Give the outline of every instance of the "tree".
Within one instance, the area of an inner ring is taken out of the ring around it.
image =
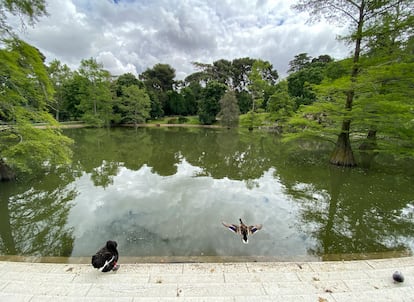
[[[243,91],[237,92],[236,90],[236,97],[238,101],[238,104],[241,114],[246,114],[252,107],[252,102],[253,102],[251,94],[247,91]]]
[[[171,90],[167,92],[167,96],[168,98],[166,106],[165,111],[167,115],[186,115],[187,113],[184,101],[184,99],[183,95],[178,93],[178,92]]]
[[[350,33],[346,39],[353,44],[353,63],[350,72],[350,76],[348,80],[347,88],[344,92],[345,97],[344,102],[344,110],[342,111],[342,122],[335,146],[330,159],[331,164],[343,166],[355,166],[356,163],[351,145],[350,136],[352,119],[351,118],[354,100],[356,96],[355,85],[358,77],[361,71],[361,65],[360,58],[362,54],[364,45],[376,27],[376,21],[386,12],[391,10],[401,3],[405,3],[412,8],[412,2],[403,0],[372,1],[364,0],[355,1],[347,0],[344,1],[340,0],[299,0],[294,8],[300,11],[309,11],[312,20],[317,20],[322,16],[329,20],[344,23],[349,23],[350,29]]]
[[[189,84],[189,86],[185,87],[182,89],[180,94],[183,96],[183,100],[185,109],[187,115],[193,115],[197,114],[198,107],[197,106],[197,101],[200,97],[200,96],[202,89],[201,85],[198,83],[194,82]]]
[[[127,73],[119,76],[116,80],[114,85],[115,89],[115,96],[117,97],[121,97],[122,93],[123,87],[128,86],[135,85],[139,87],[140,88],[144,88],[144,87],[143,83],[138,80],[132,73]]]
[[[301,53],[297,55],[296,54],[293,60],[289,62],[289,63],[290,69],[289,67],[288,73],[298,72],[299,71],[308,66],[311,62],[311,57],[306,53]]]
[[[328,55],[322,55],[317,58],[312,59],[310,56],[306,56],[306,63],[294,63],[290,63],[292,67],[291,70],[296,70],[287,77],[289,95],[295,99],[296,105],[296,109],[301,105],[308,105],[312,103],[316,100],[316,95],[312,90],[311,85],[316,84],[320,84],[323,79],[325,75],[325,71],[327,64],[334,60]],[[302,54],[295,56],[295,61],[297,61],[299,56],[305,55],[306,54]]]
[[[247,57],[243,57],[245,58],[239,58],[235,59],[232,61],[233,71],[233,87],[235,91],[240,92],[244,91],[248,91],[248,87],[250,83],[249,75],[252,69],[252,67],[255,61],[255,59]],[[239,101],[240,103],[240,98]]]
[[[23,17],[28,18],[28,23],[31,25],[35,23],[41,16],[47,15],[46,6],[46,0],[0,0],[0,37],[7,34],[12,37],[16,38],[15,34],[10,26],[7,22],[7,12],[13,15],[19,15],[22,27],[26,27],[26,23]]]
[[[284,122],[293,114],[295,107],[295,102],[290,96],[288,92],[288,84],[286,80],[277,84],[275,94],[271,95],[267,104],[267,112],[271,113],[275,121],[280,121]]]
[[[239,116],[240,112],[237,102],[237,99],[234,91],[228,90],[223,96],[220,100],[219,102],[220,106],[220,111],[218,114],[218,118],[220,118],[220,123],[224,126],[229,128],[232,127],[237,126],[239,120]]]
[[[123,121],[128,122],[133,122],[136,127],[138,123],[144,123],[150,116],[149,111],[150,113],[151,104],[150,99],[147,93],[142,89],[135,85],[131,85],[129,86],[123,86],[122,93],[122,98],[120,106]]]
[[[219,100],[221,99],[227,88],[224,84],[219,83],[215,81],[210,81],[207,85],[202,91],[201,95],[201,99],[199,101],[198,111],[199,119],[201,124],[210,125],[216,121],[216,117],[220,109]]]
[[[13,39],[4,41],[6,48],[0,50],[0,123],[3,124],[0,129],[0,171],[8,171],[7,175],[0,175],[0,179],[13,177],[16,172],[24,172],[31,173],[42,168],[51,168],[57,165],[69,162],[71,153],[70,146],[71,140],[61,134],[56,121],[47,111],[53,95],[53,86],[49,79],[46,68],[43,62],[44,58],[37,49],[18,39]],[[33,126],[33,122],[39,122],[46,123],[45,129],[38,129]]]
[[[275,84],[277,77],[277,72],[272,70],[272,66],[269,62],[261,60],[256,60],[253,64],[252,69],[249,75],[250,84],[249,86],[249,90],[252,96],[252,106],[250,111],[251,115],[251,124],[249,129],[253,129],[254,121],[255,116],[254,115],[257,109],[263,107],[264,103],[265,105],[268,100],[264,98],[269,95],[268,91],[271,86]]]
[[[103,69],[103,65],[97,62],[94,58],[91,58],[86,60],[82,60],[78,72],[78,74],[86,80],[88,84],[87,86],[83,86],[84,92],[84,96],[80,102],[79,107],[83,112],[82,119],[89,124],[100,127],[104,125],[109,126],[112,118],[113,109],[112,98],[110,90],[109,81],[110,76],[109,72]]]
[[[66,94],[65,91],[68,84],[71,80],[73,76],[73,73],[68,66],[55,59],[49,65],[47,69],[48,73],[53,85],[55,93],[54,94],[54,100],[51,104],[51,108],[55,115],[55,120],[60,121],[61,114],[62,108],[64,111],[65,103],[65,98]],[[67,117],[69,115],[66,113]]]
[[[167,91],[173,90],[173,87],[175,75],[175,69],[167,64],[156,64],[153,68],[149,68],[140,75],[138,79],[142,80],[149,95],[151,99],[151,117],[155,118],[159,117],[164,116],[166,107],[167,99],[168,101]]]

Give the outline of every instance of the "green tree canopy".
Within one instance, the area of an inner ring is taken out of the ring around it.
[[[159,117],[164,116],[168,98],[167,92],[173,89],[175,74],[175,69],[167,64],[156,64],[153,68],[149,68],[141,74],[140,73],[139,79],[143,81],[151,100],[151,117],[155,118]]]
[[[92,125],[99,127],[105,125],[109,126],[112,118],[113,118],[113,105],[110,87],[110,73],[104,69],[102,64],[97,62],[94,58],[82,60],[78,72],[79,76],[85,79],[83,83],[88,85],[81,87],[84,89],[83,94],[78,107],[83,113],[82,120]]]
[[[291,67],[290,71],[293,72],[287,77],[289,95],[295,99],[296,107],[297,108],[301,105],[308,105],[315,101],[316,97],[311,87],[312,84],[320,84],[324,77],[325,77],[327,64],[334,61],[329,55],[322,55],[317,58],[312,59],[311,57],[304,53],[295,56],[294,60],[290,62]],[[302,56],[306,56],[306,62],[303,61]],[[302,58],[300,61],[299,57]]]
[[[230,128],[238,125],[239,117],[240,112],[236,97],[235,92],[230,90],[226,92],[220,100],[219,102],[220,106],[220,110],[218,114],[218,118],[220,118],[220,123],[224,126]]]
[[[14,39],[5,42],[6,48],[0,50],[0,124],[0,166],[7,166],[15,171],[32,172],[40,168],[49,167],[69,162],[71,153],[70,148],[71,140],[62,135],[57,127],[57,123],[48,112],[48,107],[53,98],[53,86],[48,76],[46,68],[43,62],[43,57],[37,49],[20,40]],[[46,123],[46,129],[38,129],[33,126],[34,122]]]
[[[131,85],[129,86],[123,86],[122,93],[122,99],[120,103],[120,107],[123,119],[123,122],[131,122],[136,125],[139,123],[144,123],[150,116],[149,112],[151,107],[150,99],[148,95],[144,89],[140,89],[137,85]]]
[[[219,100],[221,99],[225,92],[227,88],[224,84],[214,81],[210,81],[207,85],[202,91],[201,95],[201,99],[199,100],[198,111],[199,119],[201,124],[210,125],[216,121],[216,117],[220,110]]]
[[[68,85],[73,78],[73,73],[68,66],[55,59],[49,65],[47,69],[55,91],[54,95],[54,99],[51,105],[51,112],[55,114],[55,119],[59,122],[63,111],[64,118],[68,120],[69,114],[67,111],[66,96],[66,90]]]
[[[365,0],[354,1],[348,0],[344,1],[338,0],[299,0],[294,7],[301,11],[308,11],[312,19],[317,20],[322,17],[334,22],[338,22],[349,25],[349,35],[343,38],[353,45],[354,54],[352,59],[353,63],[348,78],[342,78],[337,80],[340,85],[343,96],[334,98],[330,96],[320,96],[323,100],[316,106],[323,106],[326,111],[331,107],[331,112],[335,112],[335,117],[328,118],[332,125],[336,123],[338,116],[342,121],[337,131],[337,139],[334,150],[331,156],[330,163],[343,166],[353,166],[357,164],[353,153],[350,135],[352,134],[351,124],[353,120],[353,106],[356,99],[360,97],[357,85],[358,81],[358,76],[361,74],[363,62],[362,57],[370,40],[375,32],[382,32],[386,23],[383,17],[390,14],[398,19],[401,13],[406,16],[413,16],[413,8],[412,1],[404,0],[371,1]],[[322,120],[326,120],[326,112],[317,113],[316,107],[307,108],[304,117],[308,117],[308,121],[303,120],[305,129],[313,129],[309,132],[316,134],[315,129],[322,127]],[[388,35],[401,37],[407,37],[408,30],[403,30],[412,27],[412,18],[408,17],[404,19],[411,24],[411,26],[399,27],[395,27],[392,34],[388,31]],[[326,99],[332,101],[343,100],[343,108],[334,108],[333,103],[326,102]],[[326,132],[319,128],[320,136],[326,135]],[[317,121],[314,129],[308,124]],[[294,124],[298,121],[295,117]],[[309,133],[307,130],[301,133]]]

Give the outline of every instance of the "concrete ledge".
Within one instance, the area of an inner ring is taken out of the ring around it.
[[[126,264],[120,263],[121,267],[117,272],[101,273],[87,264],[65,263],[37,263],[0,261],[0,301],[214,301],[309,301],[320,302],[333,301],[337,302],[362,301],[414,301],[414,257],[397,258],[376,260],[311,262],[266,262],[222,263],[172,263],[158,264],[150,263]],[[401,271],[405,277],[404,283],[394,283],[391,276],[395,270]]]

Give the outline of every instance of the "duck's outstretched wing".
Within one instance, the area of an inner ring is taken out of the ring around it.
[[[240,231],[240,227],[234,224],[228,224],[224,222],[222,222],[223,225],[231,231],[235,233],[239,233]]]
[[[249,233],[252,235],[256,233],[258,231],[262,229],[262,224],[259,224],[255,225],[249,226]]]

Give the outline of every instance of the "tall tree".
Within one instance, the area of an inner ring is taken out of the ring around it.
[[[233,71],[233,87],[235,91],[240,92],[244,91],[248,91],[248,86],[250,83],[249,75],[252,69],[252,67],[255,61],[255,59],[247,57],[243,57],[245,58],[239,58],[235,59],[232,61]],[[239,101],[240,103],[240,98]]]
[[[133,122],[136,127],[138,123],[144,123],[150,116],[149,112],[151,107],[150,99],[148,95],[144,89],[140,89],[137,85],[130,85],[128,86],[123,86],[122,93],[122,99],[120,105],[121,112],[122,116],[124,122]]]
[[[197,114],[198,107],[197,104],[197,100],[200,99],[200,95],[202,90],[201,84],[194,82],[189,85],[181,90],[180,94],[183,96],[183,100],[186,114],[189,115],[193,115]]]
[[[295,60],[291,61],[291,66],[294,66],[290,69],[295,71],[290,74],[287,79],[288,85],[288,91],[291,97],[295,98],[296,108],[297,108],[301,105],[308,105],[316,100],[316,96],[311,87],[312,84],[320,84],[324,77],[327,64],[334,60],[328,55],[322,55],[317,58],[312,59],[310,56],[306,56],[306,63],[292,63],[294,61],[296,61],[298,56],[305,55],[301,54],[296,56],[295,55]]]
[[[51,111],[54,112],[56,121],[60,121],[61,110],[64,110],[65,102],[65,95],[66,97],[65,91],[67,86],[72,79],[73,73],[68,66],[55,59],[51,62],[47,68],[49,76],[53,84],[55,92],[54,95],[54,100],[51,104]]]
[[[288,90],[288,84],[286,80],[279,82],[276,86],[276,90],[273,95],[271,95],[267,104],[267,112],[271,113],[273,121],[280,122],[284,122],[293,114],[295,107],[295,103],[291,96],[289,95]]]
[[[123,87],[128,86],[135,85],[139,87],[140,88],[144,88],[144,87],[143,83],[138,80],[132,73],[127,73],[119,76],[116,80],[114,84],[115,93],[116,97],[121,97],[122,93]]]
[[[167,93],[168,98],[166,106],[166,115],[186,115],[187,113],[183,94],[181,94],[175,91],[170,90]]]
[[[220,118],[220,123],[224,126],[229,128],[232,127],[237,126],[239,119],[240,110],[239,109],[236,96],[234,91],[228,90],[219,101],[220,105],[220,111],[218,114],[218,118]]]
[[[224,84],[214,81],[210,81],[207,85],[203,90],[201,94],[201,99],[199,100],[198,111],[199,119],[201,124],[209,125],[215,123],[217,114],[220,110],[219,100],[221,99],[225,92],[227,88]]]
[[[253,64],[252,69],[249,75],[250,84],[249,86],[249,90],[252,96],[252,106],[250,112],[251,124],[249,128],[253,130],[256,109],[265,107],[266,102],[268,97],[271,93],[267,93],[272,85],[274,85],[277,79],[277,72],[272,70],[272,66],[269,62],[261,60],[256,60]]]
[[[383,13],[390,10],[401,2],[412,3],[412,1],[398,0],[375,1],[365,0],[355,1],[351,0],[298,0],[294,8],[300,11],[308,11],[312,20],[319,20],[320,16],[334,22],[348,23],[350,28],[350,33],[346,39],[353,44],[353,64],[350,73],[348,88],[345,93],[345,98],[343,115],[343,119],[335,147],[332,153],[330,160],[332,164],[343,166],[355,166],[356,163],[351,145],[350,137],[351,125],[351,113],[355,96],[355,89],[354,87],[361,70],[360,59],[364,45],[372,30],[372,25],[381,17]]]
[[[301,53],[297,55],[295,55],[294,59],[289,62],[289,65],[290,67],[288,71],[290,73],[297,72],[306,67],[311,63],[311,57],[306,53]]]
[[[167,102],[168,99],[167,92],[173,89],[174,80],[175,76],[175,69],[167,64],[156,64],[153,68],[149,68],[140,75],[138,79],[142,80],[149,95],[151,99],[151,117],[156,118],[162,116],[164,116]]]
[[[113,108],[111,92],[110,91],[110,73],[103,68],[103,64],[97,62],[94,58],[91,58],[86,60],[82,60],[78,72],[80,76],[87,80],[88,85],[83,89],[86,89],[84,97],[80,102],[79,107],[83,111],[83,115],[82,119],[89,124],[100,127],[104,125],[109,126],[111,121]]]

